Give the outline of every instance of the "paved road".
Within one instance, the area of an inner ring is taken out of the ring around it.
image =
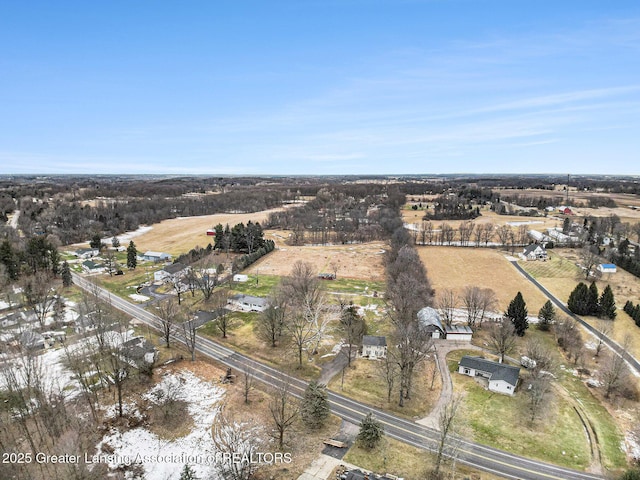
[[[617,343],[602,333],[569,310],[566,305],[552,294],[520,266],[517,261],[510,260],[514,267],[536,286],[562,311],[567,315],[579,322],[585,328],[591,333],[602,340],[610,349],[619,355],[633,368],[640,374],[640,362]]]
[[[483,471],[508,479],[545,480],[589,480],[604,479],[601,476],[573,470],[537,461],[465,440],[461,438],[455,440],[458,454],[457,461]],[[341,418],[357,425],[370,410],[383,425],[386,435],[407,444],[431,451],[435,450],[438,434],[436,430],[393,415],[329,391],[328,395],[332,412]],[[292,394],[301,398],[306,387],[305,382],[242,355],[207,338],[198,336],[198,352],[237,371],[244,371],[247,367],[252,370],[256,378],[267,385],[276,387],[288,383]],[[79,286],[90,291],[96,291],[100,297],[109,302],[115,307],[155,328],[159,327],[160,321],[156,316],[145,310],[92,284],[77,274],[73,274],[74,282]]]

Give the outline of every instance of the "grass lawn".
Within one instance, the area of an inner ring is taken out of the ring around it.
[[[431,390],[431,374],[435,364],[430,360],[416,372],[411,399],[406,400],[404,407],[398,407],[397,384],[392,392],[391,403],[387,402],[387,387],[378,369],[382,362],[360,358],[352,362],[352,367],[345,370],[343,387],[341,374],[337,374],[329,384],[330,388],[336,392],[371,405],[377,408],[387,410],[402,416],[414,419],[422,418],[430,412],[439,396],[441,388],[441,381],[438,375]]]
[[[549,251],[551,259],[546,262],[520,262],[521,266],[559,299],[566,303],[570,294],[579,282],[586,282],[580,269],[575,265],[579,260],[579,249],[555,249]],[[640,358],[640,330],[633,321],[622,309],[627,299],[637,303],[640,296],[640,279],[619,268],[616,274],[607,274],[595,283],[601,293],[608,283],[613,290],[618,310],[616,320],[611,324],[612,330],[610,336],[620,344],[628,341],[628,349],[636,358]],[[597,318],[585,316],[584,320],[593,325],[597,323]]]
[[[103,275],[98,278],[99,284],[111,292],[130,301],[129,295],[136,293],[136,288],[141,284],[147,281],[148,277],[146,272],[142,270],[135,270],[131,271],[126,271],[124,275],[114,276]]]
[[[232,312],[233,325],[227,334],[227,338],[223,339],[219,331],[212,322],[205,325],[198,330],[199,333],[205,335],[246,355],[280,369],[287,370],[293,375],[308,380],[317,379],[320,373],[320,369],[314,362],[307,362],[307,354],[303,352],[303,363],[302,367],[297,367],[296,354],[291,348],[283,347],[272,348],[257,338],[254,332],[254,322],[258,314],[254,313]],[[313,360],[328,352],[321,347],[319,354]]]
[[[580,419],[567,397],[578,402],[598,438],[604,466],[609,469],[623,468],[626,463],[624,453],[620,448],[622,438],[612,416],[591,393],[581,380],[565,371],[558,375],[557,384],[568,392],[564,397],[554,390],[549,394],[543,414],[531,425],[528,418],[528,400],[522,382],[514,397],[490,392],[473,379],[456,373],[458,360],[465,354],[477,355],[477,352],[454,351],[446,358],[451,372],[455,391],[463,394],[463,410],[468,421],[467,426],[474,436],[475,440],[523,455],[578,469],[588,467],[590,463],[589,445]],[[552,335],[537,331],[531,331],[526,336],[535,337],[548,346],[556,345]],[[524,343],[517,348],[523,353]],[[562,361],[558,352],[557,361]]]
[[[378,446],[371,450],[367,450],[355,444],[345,455],[344,461],[370,471],[378,473],[390,473],[408,480],[422,480],[427,477],[428,471],[433,467],[434,455],[419,449],[385,436]],[[445,461],[441,468],[445,478],[482,480],[494,480],[501,478],[484,472],[479,472],[459,464],[455,464],[455,473],[451,464]]]

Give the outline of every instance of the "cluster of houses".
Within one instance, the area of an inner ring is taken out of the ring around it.
[[[87,274],[101,274],[107,272],[107,268],[100,257],[100,250],[96,248],[82,248],[69,252],[75,256],[80,261],[83,272]],[[165,262],[169,262],[172,258],[170,254],[164,252],[148,251],[138,256],[138,260],[143,261],[149,261],[157,263]]]

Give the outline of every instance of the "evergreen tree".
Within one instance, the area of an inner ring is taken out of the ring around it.
[[[603,317],[608,318],[612,320],[616,318],[616,306],[613,292],[610,286],[611,285],[607,285],[604,290],[600,298],[599,307],[600,313]]]
[[[89,244],[91,248],[95,248],[96,249],[101,250],[103,246],[101,239],[101,237],[99,233],[95,233],[92,237]]]
[[[71,286],[73,282],[71,273],[69,265],[66,260],[64,261],[61,268],[61,274],[62,282],[64,287],[67,288]]]
[[[357,441],[362,444],[363,447],[367,449],[373,449],[379,442],[384,434],[384,430],[382,424],[374,418],[370,411],[363,419],[360,424],[360,428],[357,437]]]
[[[192,468],[187,464],[186,463],[180,475],[179,480],[198,480],[198,478]]]
[[[505,314],[505,316],[509,318],[513,324],[517,335],[520,336],[524,336],[526,330],[529,326],[527,317],[528,313],[525,302],[521,293],[522,292],[518,292],[515,298],[511,301]]]
[[[550,329],[550,325],[552,324],[556,317],[556,311],[553,305],[549,299],[539,311],[538,316],[539,319],[538,328],[543,331],[547,331]]]
[[[17,254],[9,240],[5,239],[0,245],[0,262],[5,266],[5,270],[9,279],[12,280],[17,280],[19,275],[19,266]]]
[[[570,311],[578,315],[585,315],[589,314],[589,288],[581,281],[572,292],[568,300],[567,305]]]
[[[127,267],[130,269],[135,269],[137,265],[137,249],[133,241],[130,241],[130,242],[127,248]]]
[[[112,243],[112,247],[118,249],[116,248],[120,247],[120,242],[117,236],[114,235],[114,236],[111,241]]]
[[[313,381],[308,384],[302,400],[300,413],[302,419],[307,426],[313,429],[322,427],[330,412],[327,393],[325,385]]]
[[[599,315],[600,311],[599,301],[600,295],[596,283],[592,282],[589,287],[588,296],[588,311],[587,315]]]

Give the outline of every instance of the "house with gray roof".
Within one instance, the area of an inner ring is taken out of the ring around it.
[[[187,271],[189,267],[179,262],[165,266],[162,270],[154,272],[154,281],[157,282],[161,281],[166,282],[171,282],[180,279]]]
[[[125,360],[136,368],[140,368],[146,365],[152,365],[157,360],[159,352],[152,343],[148,341],[143,337],[139,336],[123,342],[120,351]]]
[[[546,249],[542,245],[533,243],[535,244],[531,244],[524,248],[523,252],[521,255],[523,259],[528,261],[535,260],[541,260],[545,261],[549,258]]]
[[[472,377],[480,377],[488,380],[488,390],[509,395],[513,395],[519,380],[519,376],[520,368],[496,362],[479,357],[465,355],[460,359],[458,373]]]
[[[242,294],[237,294],[228,298],[227,303],[232,306],[236,307],[236,308],[246,312],[262,312],[267,308],[268,304],[268,300],[265,298]]]
[[[385,358],[387,353],[387,346],[386,337],[382,336],[378,336],[364,335],[362,339],[362,357],[372,359]]]

